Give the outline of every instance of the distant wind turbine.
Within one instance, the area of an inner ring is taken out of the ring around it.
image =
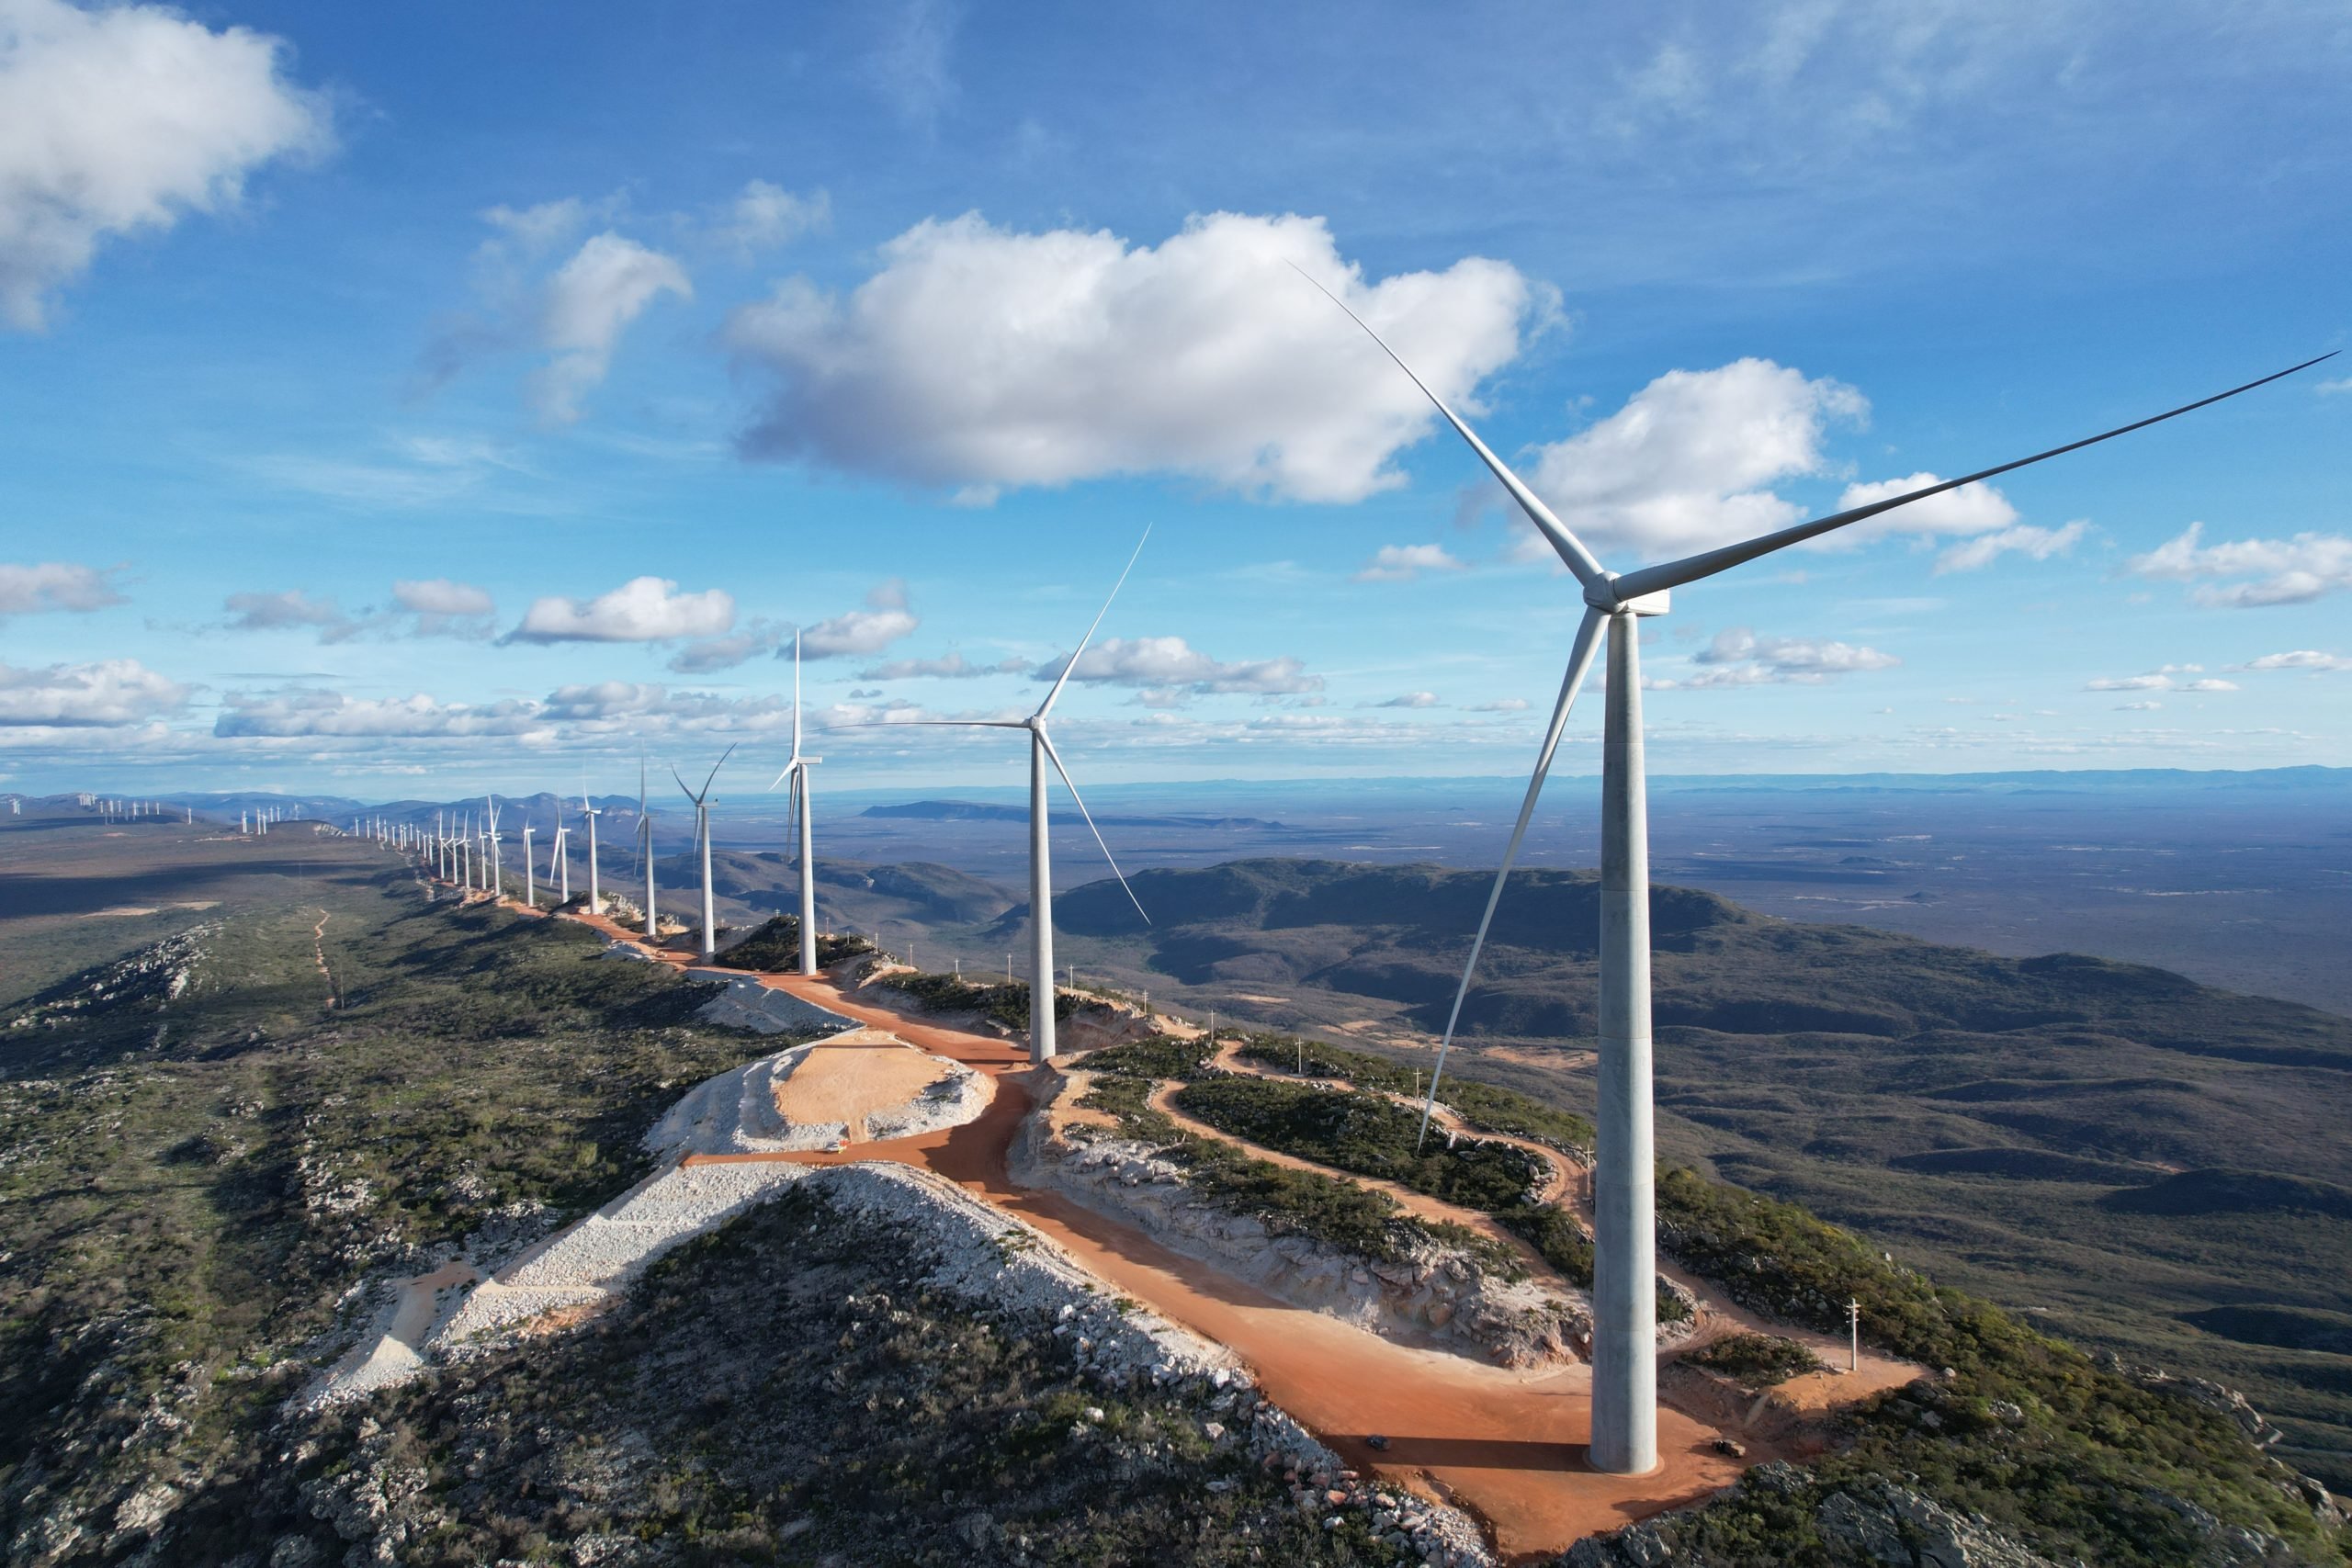
[[[1047,764],[1061,777],[1116,877],[1148,925],[1148,918],[1117,865],[1053,744],[1048,730],[1049,715],[1148,538],[1148,527],[1103,605],[1036,711],[1023,720],[913,720],[909,723],[941,727],[997,728],[1028,731],[1031,739],[1031,784],[1030,808],[1032,945],[1031,1053],[1034,1063],[1050,1060],[1057,1053],[1049,838]]]
[[[501,841],[498,831],[499,818],[494,795],[485,795],[487,823],[485,836],[488,846],[492,892],[494,899],[503,899],[503,861],[500,850]]]
[[[597,848],[595,819],[602,812],[593,805],[584,776],[582,814],[587,823],[588,898],[588,911],[592,916],[602,913],[598,876]]]
[[[532,836],[534,829],[527,813],[521,829],[524,852],[524,867],[526,874],[526,908],[536,908],[535,874],[532,858]]]
[[[702,888],[701,931],[701,955],[707,960],[715,955],[715,908],[711,846],[707,804],[710,790],[717,773],[736,747],[730,745],[712,769],[699,795],[685,785],[673,764],[673,777],[695,807],[696,838],[699,845]]]
[[[806,977],[818,974],[813,855],[809,783],[807,770],[823,759],[802,754],[803,707],[801,693],[800,633],[796,628],[794,654],[795,693],[791,757],[770,788],[790,778],[788,821],[796,841],[798,863],[798,972]]]
[[[1646,807],[1636,617],[1666,614],[1671,590],[1881,513],[2171,419],[2307,368],[2328,355],[2121,427],[1905,493],[1623,575],[1605,570],[1591,552],[1366,322],[1321,284],[1316,283],[1407,374],[1499,481],[1577,581],[1585,607],[1553,716],[1473,944],[1432,1074],[1420,1125],[1425,1134],[1444,1059],[1495,911],[1604,624],[1608,629],[1602,784],[1599,1070],[1594,1198],[1596,1256],[1593,1290],[1591,1464],[1606,1472],[1643,1473],[1656,1467],[1655,1184]]]
[[[652,822],[647,797],[647,773],[645,759],[640,755],[640,798],[637,831],[645,877],[644,935],[650,941],[657,938],[657,891]]]
[[[569,883],[569,863],[565,847],[569,830],[562,819],[559,796],[559,814],[555,831],[551,842],[549,878],[559,880],[559,905],[568,904],[570,900]]]

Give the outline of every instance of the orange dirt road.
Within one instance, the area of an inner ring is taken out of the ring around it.
[[[848,998],[827,979],[759,974],[766,984],[996,1076],[990,1107],[975,1122],[936,1134],[860,1145],[840,1153],[692,1156],[692,1161],[782,1159],[817,1166],[892,1159],[937,1172],[1051,1237],[1099,1277],[1165,1317],[1229,1348],[1250,1367],[1261,1391],[1358,1470],[1460,1506],[1481,1518],[1507,1560],[1555,1554],[1575,1540],[1702,1498],[1734,1482],[1745,1465],[1712,1449],[1718,1430],[1668,1407],[1659,1410],[1660,1469],[1646,1477],[1614,1476],[1586,1468],[1589,1404],[1589,1368],[1515,1372],[1440,1351],[1406,1347],[1289,1303],[1059,1194],[1016,1185],[1008,1173],[1007,1153],[1040,1088],[1018,1044],[924,1022]],[[1383,1434],[1390,1447],[1376,1452],[1364,1439]],[[605,920],[596,928],[627,938]]]

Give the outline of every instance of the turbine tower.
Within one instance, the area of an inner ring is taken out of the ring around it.
[[[812,829],[810,820],[808,768],[823,759],[802,754],[802,714],[799,632],[796,628],[794,659],[795,694],[791,758],[769,790],[788,777],[791,781],[788,818],[795,839],[798,862],[798,973],[807,977],[818,974]]]
[[[485,795],[487,826],[485,837],[488,843],[491,888],[494,899],[503,899],[503,863],[500,849],[501,842],[498,831],[498,813],[493,795]]]
[[[1036,711],[1023,720],[916,720],[911,723],[943,727],[997,728],[1028,731],[1031,741],[1030,820],[1033,963],[1031,1007],[1031,1053],[1033,1063],[1052,1060],[1057,1051],[1050,868],[1047,764],[1061,777],[1117,879],[1148,925],[1148,918],[1115,862],[1049,738],[1049,714],[1148,538],[1148,527],[1103,605]]]
[[[602,813],[594,807],[584,778],[582,814],[587,822],[588,912],[591,916],[602,914],[598,878],[597,847],[595,819]]]
[[[526,891],[526,907],[536,909],[535,874],[532,860],[532,847],[531,842],[533,829],[530,818],[526,815],[521,832],[525,854]]]
[[[645,761],[641,753],[640,761],[640,800],[637,831],[645,877],[644,934],[649,942],[657,939],[656,884],[652,821],[648,804],[646,785],[647,773]]]
[[[1594,1181],[1595,1249],[1590,1463],[1600,1471],[1635,1475],[1656,1468],[1655,1174],[1646,809],[1636,618],[1666,614],[1671,590],[1881,513],[2176,417],[2309,367],[2316,359],[2124,426],[1888,499],[1622,575],[1610,571],[1372,328],[1327,288],[1317,283],[1413,381],[1508,491],[1577,581],[1585,608],[1552,717],[1469,955],[1432,1075],[1420,1124],[1425,1134],[1444,1059],[1498,901],[1604,624],[1608,631],[1603,736],[1599,1061]]]
[[[560,881],[559,905],[569,904],[569,866],[566,846],[569,829],[562,821],[559,800],[559,815],[557,826],[551,842],[550,878]]]
[[[712,769],[699,795],[686,786],[673,765],[673,773],[682,791],[694,805],[695,816],[695,833],[699,847],[702,886],[701,937],[701,956],[707,961],[715,955],[715,921],[713,875],[707,807],[708,796],[715,776],[736,747],[730,745]]]

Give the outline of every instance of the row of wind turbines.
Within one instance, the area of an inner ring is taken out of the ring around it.
[[[1619,574],[1608,568],[1366,322],[1327,289],[1323,290],[1421,391],[1512,499],[1571,574],[1585,608],[1511,836],[1472,942],[1421,1109],[1423,1135],[1477,964],[1575,702],[1606,633],[1602,773],[1601,946],[1594,1198],[1596,1261],[1593,1294],[1591,1465],[1608,1472],[1637,1474],[1656,1469],[1655,1172],[1646,810],[1637,621],[1668,613],[1670,591],[1877,515],[2162,423],[2311,367],[2331,355],[2084,439],[1714,549]],[[1031,1058],[1043,1064],[1057,1052],[1047,770],[1059,776],[1116,878],[1148,924],[1148,916],[1113,856],[1050,737],[1049,716],[1144,547],[1140,542],[1106,601],[1035,711],[1022,720],[921,720],[917,724],[1026,730],[1030,753]],[[814,882],[808,769],[820,760],[803,754],[797,639],[792,753],[775,784],[790,783],[800,912],[799,973],[815,975]],[[695,811],[702,874],[702,953],[714,953],[709,824],[710,790],[732,747],[695,792],[672,770]],[[646,931],[654,931],[650,840],[641,772],[639,831],[647,847]],[[590,843],[590,906],[595,908],[594,809],[582,795]],[[488,812],[491,886],[498,885],[495,803]]]

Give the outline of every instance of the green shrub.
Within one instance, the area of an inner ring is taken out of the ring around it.
[[[1750,1389],[1768,1388],[1797,1376],[1822,1370],[1824,1364],[1804,1345],[1786,1337],[1757,1333],[1736,1333],[1681,1357],[1686,1362],[1713,1371]]]
[[[1521,1092],[1461,1076],[1458,1057],[1443,1082],[1441,1101],[1476,1130],[1527,1138],[1567,1152],[1589,1154],[1595,1131],[1589,1120]],[[1427,1088],[1428,1074],[1373,1054],[1279,1033],[1251,1033],[1238,1050],[1238,1056],[1285,1072],[1302,1071],[1312,1077],[1346,1079],[1363,1089],[1410,1096]]]
[[[1393,1181],[1446,1201],[1490,1213],[1523,1202],[1545,1173],[1536,1157],[1510,1145],[1467,1140],[1450,1149],[1441,1136],[1431,1136],[1418,1153],[1414,1147],[1419,1118],[1407,1108],[1381,1096],[1251,1077],[1220,1077],[1189,1084],[1175,1097],[1178,1109],[1236,1136],[1351,1173]]]

